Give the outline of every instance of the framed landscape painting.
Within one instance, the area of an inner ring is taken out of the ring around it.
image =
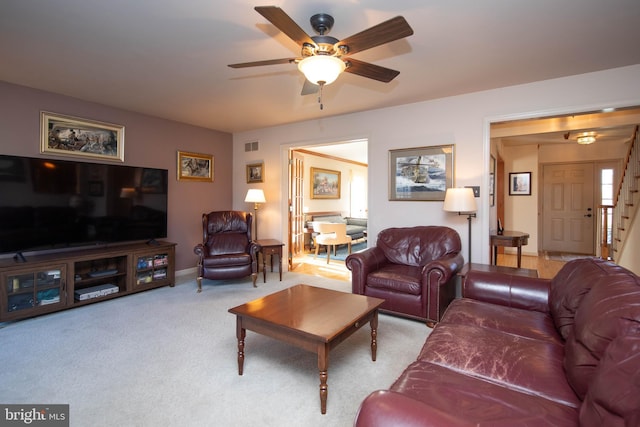
[[[341,176],[341,172],[330,170],[311,167],[310,169],[311,175],[311,199],[340,199]]]
[[[389,150],[389,200],[394,201],[444,201],[446,189],[453,187],[454,171],[453,163],[454,151],[454,145],[440,145],[442,146],[423,147],[393,150]]]
[[[104,159],[124,162],[124,126],[109,123],[41,111],[41,134],[40,149],[42,153]]]
[[[213,182],[214,178],[214,157],[211,155],[178,151],[177,168],[177,177],[178,181],[190,181]]]

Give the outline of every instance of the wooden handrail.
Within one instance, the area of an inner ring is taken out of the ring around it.
[[[638,133],[638,125],[635,125],[634,133],[631,139],[631,143],[628,149],[627,155],[625,157],[625,161],[624,161],[622,170],[623,172],[620,178],[617,191],[616,191],[613,203],[614,207],[617,207],[619,198],[622,191],[622,187],[625,177],[626,172],[628,169],[628,165],[630,161],[632,152]]]

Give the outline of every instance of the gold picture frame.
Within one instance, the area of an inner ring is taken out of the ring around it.
[[[252,164],[246,164],[246,183],[260,183],[264,182],[264,163],[256,163]]]
[[[340,199],[341,195],[341,171],[336,171],[312,167],[310,168],[311,180],[310,184],[311,186],[311,199]]]
[[[184,181],[207,182],[214,182],[214,155],[196,153],[181,151],[177,151],[177,181]]]
[[[124,162],[124,126],[105,122],[58,114],[45,111],[41,111],[40,118],[41,128],[40,149],[41,153],[68,156],[74,156]]]

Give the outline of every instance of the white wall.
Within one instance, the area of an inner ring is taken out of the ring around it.
[[[268,201],[260,213],[260,235],[275,237],[286,241],[287,225],[287,153],[288,148],[342,140],[367,138],[369,142],[368,154],[369,158],[369,223],[370,242],[376,242],[374,237],[383,229],[391,226],[436,225],[448,225],[459,232],[463,242],[463,253],[468,253],[467,217],[448,214],[442,211],[442,202],[409,202],[388,200],[388,150],[413,147],[454,144],[455,186],[478,185],[483,189],[489,188],[489,126],[491,122],[587,111],[610,106],[619,107],[640,104],[640,65],[628,67],[463,95],[384,109],[331,117],[234,134],[233,203],[235,209],[250,208],[243,202],[248,186],[245,182],[245,165],[259,159],[264,159],[267,179],[263,186]],[[472,258],[474,262],[489,262],[489,209],[487,192],[482,190],[478,216],[473,222]],[[260,151],[244,153],[244,142],[260,140]],[[330,114],[331,108],[327,104],[323,114]]]
[[[504,172],[504,218],[501,218],[504,229],[525,232],[529,234],[528,244],[522,248],[522,254],[538,256],[538,199],[539,195],[538,176],[538,151],[536,145],[527,145],[515,147],[504,147],[503,151],[505,167]],[[531,195],[509,195],[509,173],[518,173],[520,172],[531,172]],[[516,248],[505,248],[506,253],[516,253]]]

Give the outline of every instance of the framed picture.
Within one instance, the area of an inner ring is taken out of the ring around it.
[[[51,154],[87,157],[124,162],[124,126],[52,113],[43,111],[41,115],[41,152]]]
[[[340,199],[341,195],[341,172],[311,167],[310,169],[311,177],[311,199]]]
[[[389,200],[394,201],[444,201],[446,189],[454,186],[454,145],[444,145],[440,146],[423,147],[393,150],[389,150]]]
[[[264,182],[264,163],[257,163],[251,164],[246,165],[246,183],[260,183]]]
[[[178,151],[177,162],[177,177],[178,181],[189,181],[212,182],[214,181],[214,157],[211,155]]]
[[[496,158],[492,155],[491,154],[490,161],[490,169],[489,180],[490,180],[489,184],[490,188],[489,187],[490,206],[494,206],[495,204],[495,189],[496,183],[495,179],[496,169]]]
[[[515,173],[509,173],[509,195],[531,195],[531,172],[517,172]]]

